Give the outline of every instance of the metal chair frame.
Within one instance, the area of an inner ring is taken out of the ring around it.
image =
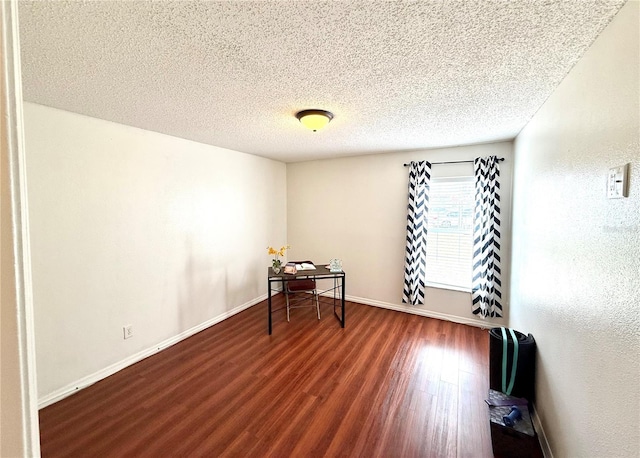
[[[316,281],[313,279],[302,279],[298,280],[290,280],[285,282],[285,288],[284,286],[287,312],[287,321],[290,322],[290,309],[309,307],[314,307],[316,308],[318,320],[320,320],[319,300],[316,285]],[[308,298],[301,298],[290,301],[289,295],[294,295],[298,293],[311,294],[311,304],[297,305],[295,304],[300,304]],[[305,283],[310,284],[313,283],[313,288],[303,288],[297,289],[294,284],[299,283]],[[315,304],[313,303],[315,299]],[[294,286],[292,289],[291,286]]]

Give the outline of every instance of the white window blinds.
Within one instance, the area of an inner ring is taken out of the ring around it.
[[[473,177],[432,178],[429,197],[426,270],[426,283],[430,286],[470,291],[472,275],[472,250],[474,194],[474,184]]]

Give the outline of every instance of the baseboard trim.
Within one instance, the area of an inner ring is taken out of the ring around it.
[[[382,308],[438,319],[488,329],[495,327],[495,323],[488,322],[476,319],[463,317],[426,310],[379,301],[367,298],[345,295],[345,300]]]
[[[553,454],[551,451],[548,440],[543,428],[542,423],[536,409],[534,404],[532,411],[532,419],[533,425],[538,436],[538,438],[542,452],[545,458],[553,458]]]
[[[167,348],[232,316],[254,305],[267,299],[267,293],[262,295],[228,311],[202,323],[182,332],[151,347],[128,357],[101,370],[80,379],[39,399],[38,402],[38,410],[55,403],[121,370]]]
[[[150,348],[141,351],[103,369],[80,379],[62,388],[38,399],[38,408],[41,409],[61,400],[121,370],[169,347],[242,311],[266,299],[268,294],[264,294],[256,298],[189,329]],[[487,329],[495,326],[495,324],[479,320],[399,305],[355,296],[345,295],[345,300],[382,308],[463,324],[474,326]],[[322,296],[334,297],[332,293],[326,293]],[[545,458],[552,458],[552,454],[547,456],[545,451]]]

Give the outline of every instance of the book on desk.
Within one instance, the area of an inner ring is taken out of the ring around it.
[[[293,261],[287,263],[284,268],[284,274],[295,274],[299,271],[316,270],[315,265],[310,261]]]

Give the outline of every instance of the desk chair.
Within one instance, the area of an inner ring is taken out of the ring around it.
[[[294,280],[285,281],[285,294],[287,313],[287,321],[290,321],[290,309],[305,307],[316,307],[318,320],[320,320],[320,316],[319,301],[317,292],[315,279],[296,279]],[[289,295],[294,295],[297,293],[311,294],[311,303],[302,305],[305,300],[304,298],[294,298],[290,301]]]

